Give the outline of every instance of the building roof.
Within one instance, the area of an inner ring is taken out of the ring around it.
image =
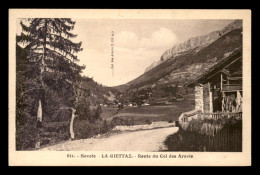
[[[213,66],[204,72],[196,78],[196,79],[189,83],[184,86],[191,87],[192,87],[198,84],[202,84],[206,82],[210,78],[223,70],[226,66],[239,59],[242,59],[242,49],[243,48],[239,47],[233,53],[228,56],[224,58]]]

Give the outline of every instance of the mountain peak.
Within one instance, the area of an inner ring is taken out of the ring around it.
[[[150,70],[163,62],[169,59],[173,59],[177,56],[181,55],[195,49],[198,51],[211,43],[215,41],[220,37],[225,34],[235,29],[242,28],[242,20],[234,20],[233,22],[229,24],[221,30],[217,31],[214,31],[206,35],[199,36],[195,37],[193,37],[182,43],[178,44],[171,48],[165,51],[160,58],[161,59],[153,63],[148,67],[146,68],[145,72],[149,71]]]

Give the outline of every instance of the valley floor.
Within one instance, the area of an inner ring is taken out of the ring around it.
[[[179,127],[167,127],[169,128],[164,128],[149,130],[138,131],[132,132],[126,132],[119,134],[112,135],[108,137],[93,138],[81,140],[67,141],[67,142],[55,145],[40,149],[39,151],[140,151],[151,152],[165,150],[165,146],[163,143],[168,136],[177,132]]]
[[[121,110],[118,111],[118,108],[106,107],[102,107],[102,111],[101,116],[102,119],[106,119],[109,123],[114,117],[117,117],[126,120],[133,120],[135,125],[144,124],[149,120],[150,122],[163,121],[174,121],[178,120],[178,117],[184,112],[190,111],[194,109],[194,94],[187,94],[189,95],[185,95],[185,101],[177,102],[172,103],[174,104],[166,105],[153,105],[149,106],[131,107],[126,107]],[[165,98],[161,98],[163,102],[167,102],[169,99]]]

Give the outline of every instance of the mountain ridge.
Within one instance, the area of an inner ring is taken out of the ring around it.
[[[145,73],[146,72],[150,70],[168,59],[173,59],[178,56],[189,50],[196,48],[197,50],[198,51],[202,49],[211,43],[215,41],[220,37],[225,34],[235,29],[243,28],[242,27],[242,20],[234,20],[233,22],[229,24],[225,27],[223,29],[211,32],[205,35],[204,35],[193,37],[182,43],[178,44],[171,48],[166,50],[162,55],[159,60],[158,60],[154,62],[149,66],[145,69]]]
[[[198,46],[183,52],[179,55],[173,58],[170,58],[164,61],[150,70],[141,75],[135,79],[123,85],[113,87],[122,92],[130,90],[147,87],[151,87],[155,86],[159,84],[173,84],[178,83],[180,86],[183,82],[190,81],[200,74],[204,71],[212,66],[229,54],[242,45],[242,28],[238,28],[220,36],[217,40],[202,48]],[[170,81],[166,80],[170,78]],[[178,72],[180,74],[175,74]]]

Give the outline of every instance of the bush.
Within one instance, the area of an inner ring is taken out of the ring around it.
[[[127,119],[123,119],[119,117],[113,117],[113,119],[112,119],[110,124],[110,128],[112,128],[116,126],[127,125],[127,126],[131,126],[136,124],[134,119],[133,118],[132,116],[129,120]]]
[[[16,135],[16,149],[19,150],[24,150],[34,148],[37,140],[39,139],[39,135],[40,131],[36,128],[36,121],[32,121],[28,120],[22,127],[17,128]]]
[[[166,138],[165,142],[166,147],[167,145],[168,151],[203,151],[204,146],[207,145],[207,137],[204,135],[189,131],[179,130],[178,132]]]
[[[237,152],[242,151],[242,120],[236,120],[232,119],[227,119],[218,121],[208,120],[194,120],[190,122],[190,124],[186,130],[183,130],[180,126],[178,132],[172,135],[168,136],[164,143],[168,149],[167,151],[220,151],[231,152],[235,151]],[[222,124],[220,129],[220,123]],[[229,139],[233,137],[235,139]]]
[[[92,137],[96,135],[105,133],[110,131],[111,129],[111,127],[109,127],[106,121],[107,120],[98,120],[94,122],[90,122],[87,120],[81,120],[76,118],[74,122],[74,125],[75,139],[84,139]]]
[[[113,119],[111,121],[111,125],[112,127],[117,126],[124,125],[125,123],[126,122],[122,119],[118,117],[113,117]]]
[[[135,125],[135,121],[133,117],[131,117],[130,120],[130,125]]]
[[[149,120],[147,120],[144,122],[148,125],[152,124],[153,123]]]

